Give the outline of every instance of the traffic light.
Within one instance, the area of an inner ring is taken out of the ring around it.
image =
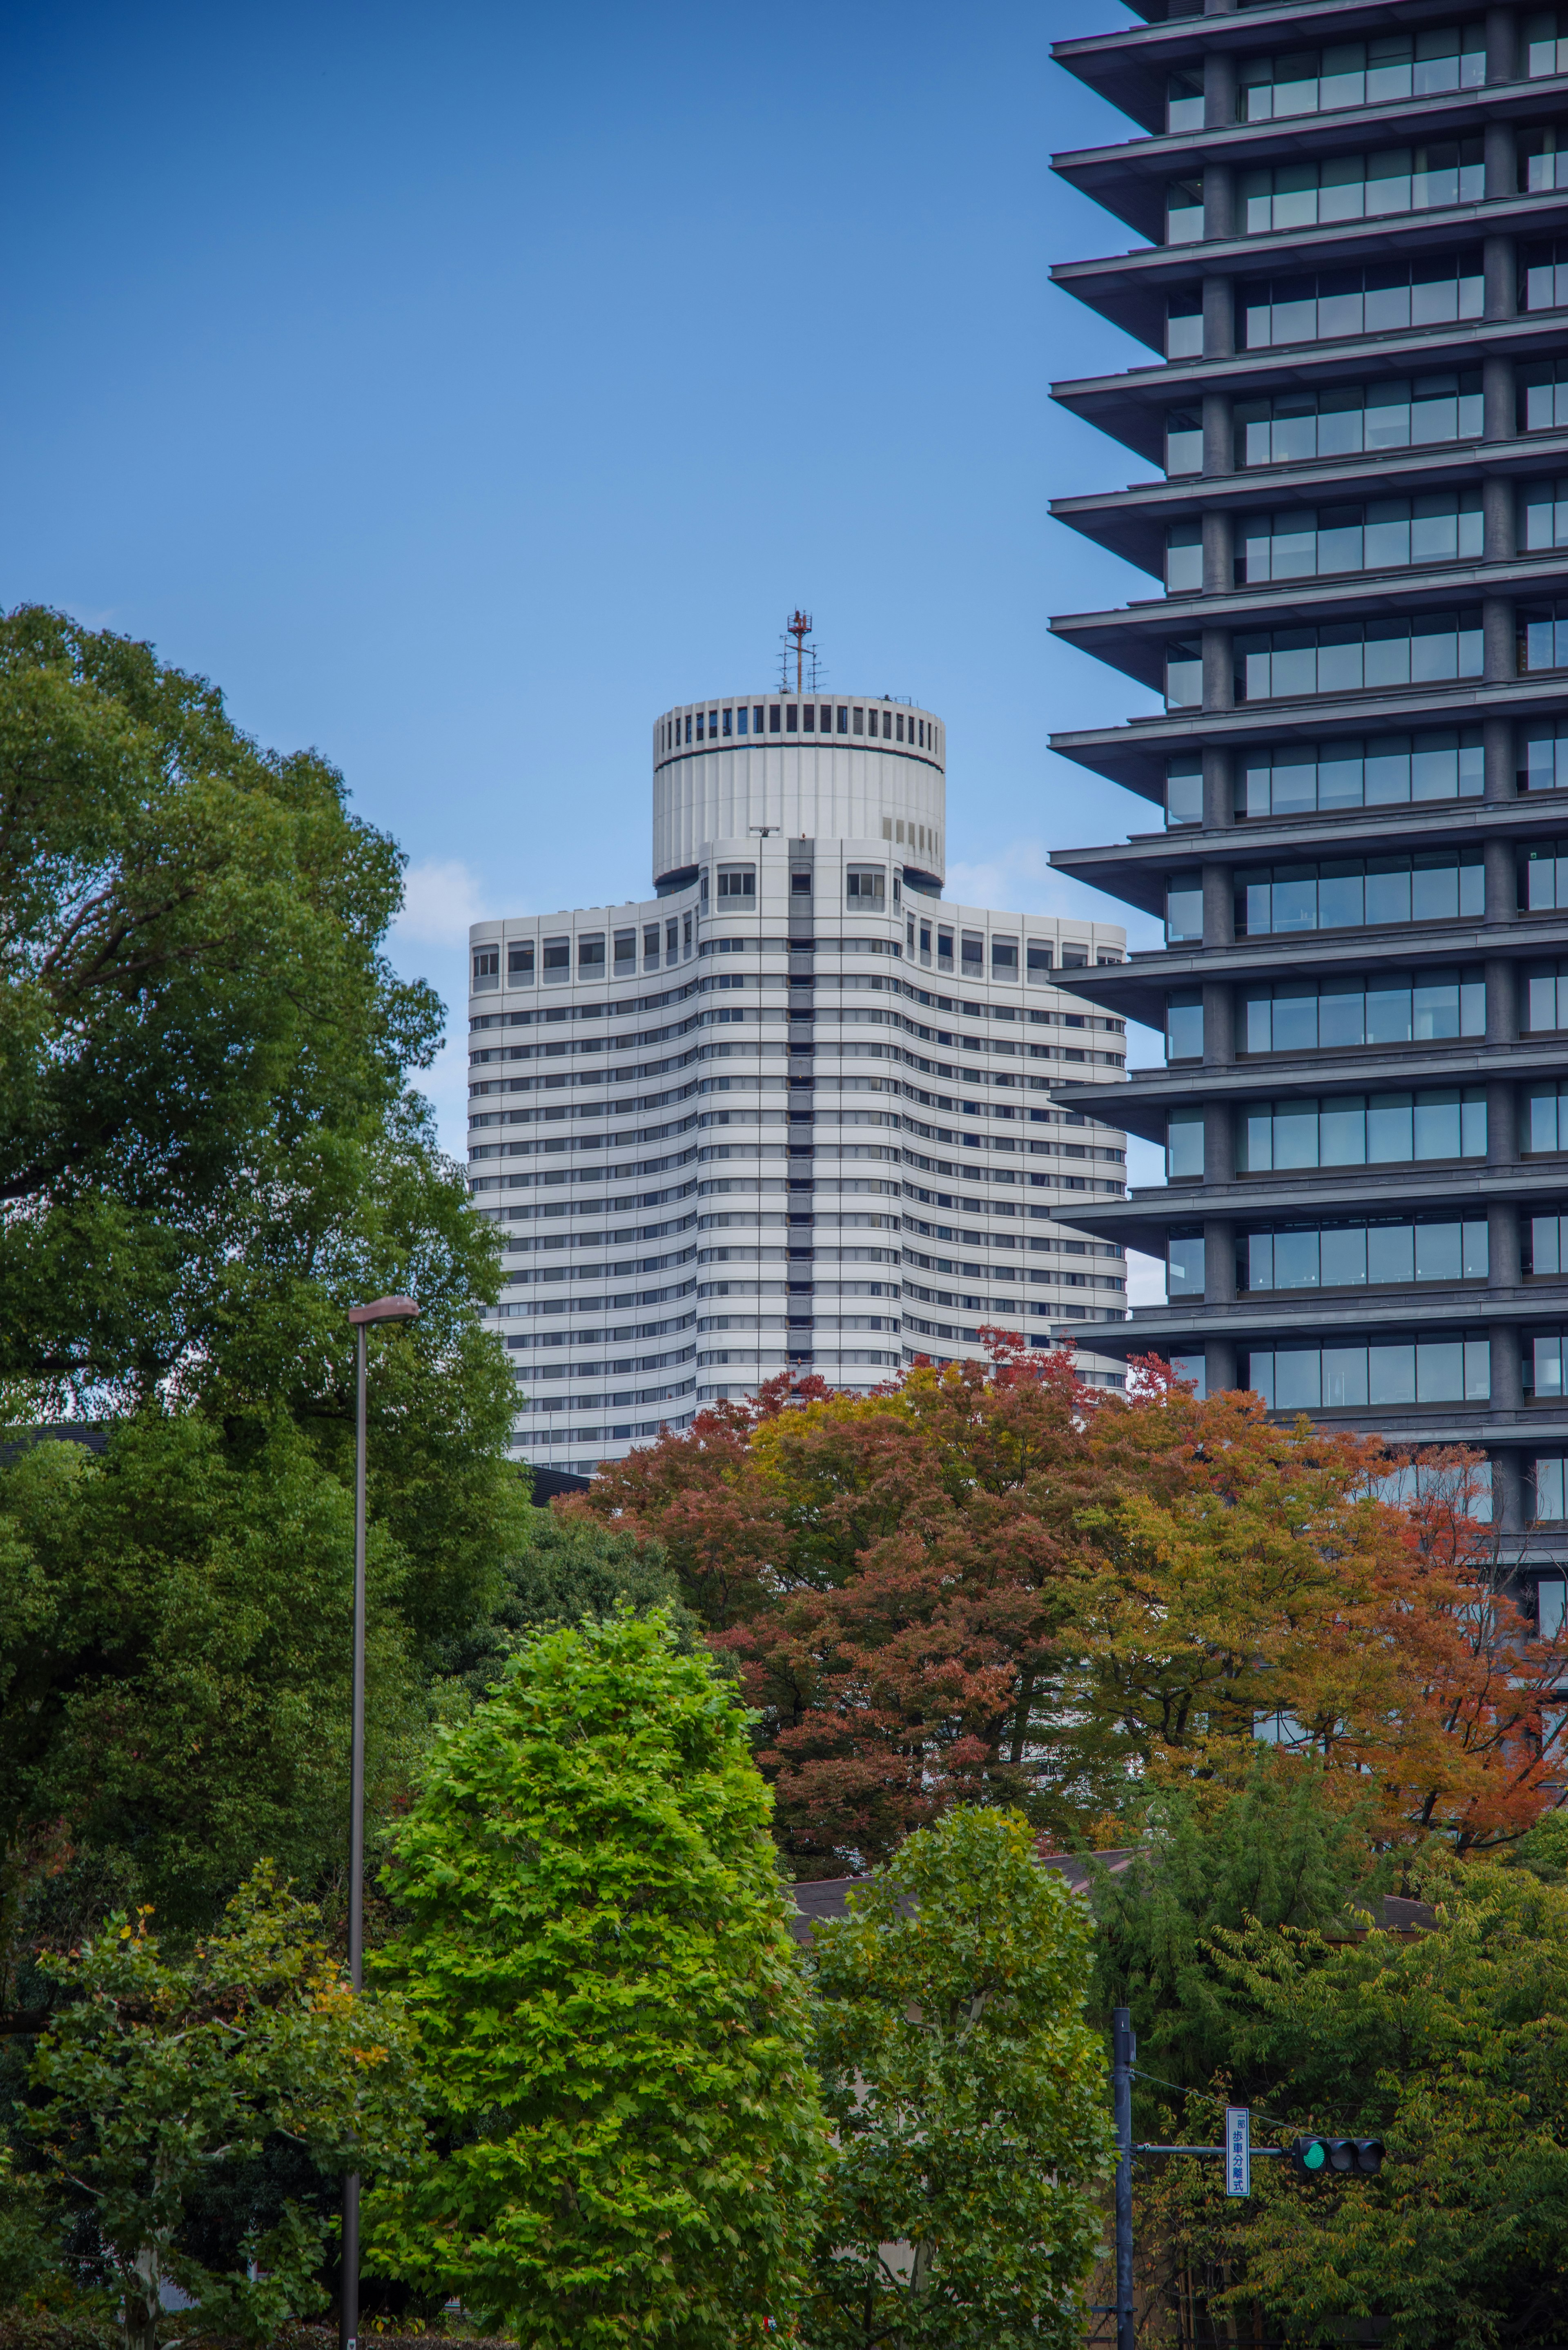
[[[1329,2174],[1376,2176],[1382,2166],[1385,2151],[1383,2142],[1375,2138],[1299,2137],[1293,2141],[1290,2151],[1293,2169],[1303,2178],[1314,2179]]]

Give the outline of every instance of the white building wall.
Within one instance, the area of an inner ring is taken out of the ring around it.
[[[978,1326],[997,1322],[1047,1346],[1051,1324],[1114,1312],[1125,1297],[1125,1260],[1055,1221],[1085,1192],[1124,1195],[1125,1137],[1050,1099],[1079,1073],[1102,1082],[1126,1066],[1121,1025],[1069,992],[1072,965],[1125,957],[1120,927],[954,906],[908,883],[911,872],[946,824],[940,772],[878,783],[867,752],[846,788],[867,828],[836,835],[751,834],[755,788],[802,792],[807,767],[841,755],[786,746],[741,790],[717,763],[663,779],[666,853],[684,856],[694,878],[646,901],[475,924],[472,932],[470,1191],[503,1232],[507,1285],[497,1315],[519,1378],[515,1450],[535,1464],[586,1472],[721,1398],[741,1399],[783,1369],[818,1371],[833,1386],[865,1392],[921,1354],[947,1360],[979,1352]],[[1120,1379],[1120,1367],[1092,1360],[1085,1368]]]

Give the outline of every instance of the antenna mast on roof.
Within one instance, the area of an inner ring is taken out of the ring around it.
[[[804,692],[804,664],[806,652],[810,651],[813,666],[813,690],[816,691],[818,684],[818,658],[815,647],[805,644],[813,627],[812,617],[796,608],[786,626],[785,636],[794,638],[796,670],[796,692]],[[786,646],[781,657],[781,688],[788,691],[787,667],[789,655]]]

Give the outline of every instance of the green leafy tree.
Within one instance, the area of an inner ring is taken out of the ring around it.
[[[1300,2181],[1285,2163],[1257,2163],[1251,2199],[1230,2202],[1215,2165],[1192,2160],[1139,2167],[1137,2222],[1145,2287],[1179,2325],[1329,2345],[1371,2324],[1391,2350],[1471,2350],[1560,2342],[1568,2314],[1568,1892],[1562,1882],[1565,1824],[1545,1819],[1504,1860],[1458,1861],[1432,1846],[1409,1865],[1404,1887],[1436,1905],[1436,1927],[1381,1929],[1354,1881],[1355,1845],[1338,1842],[1331,1814],[1320,1839],[1300,1790],[1238,1800],[1204,1831],[1182,1818],[1151,1841],[1140,1926],[1137,1883],[1097,1895],[1105,1919],[1098,1996],[1129,1998],[1141,2022],[1138,2134],[1167,2142],[1211,2142],[1222,2101],[1251,2105],[1255,2143],[1285,2143],[1295,2132],[1380,2137],[1387,2152],[1380,2175]]]
[[[1204,2088],[1220,2074],[1246,2088],[1236,2073],[1238,1993],[1215,1956],[1212,1938],[1218,1929],[1329,1928],[1388,1880],[1388,1870],[1369,1850],[1369,1813],[1345,1810],[1331,1801],[1321,1767],[1262,1746],[1241,1788],[1170,1786],[1149,1796],[1126,1825],[1136,1856],[1115,1873],[1093,1860],[1092,1901],[1097,1925],[1090,2012],[1104,2028],[1116,2005],[1129,2008],[1145,2066],[1185,2087]],[[1142,2136],[1159,2137],[1152,2106]]]
[[[668,1620],[627,1614],[541,1635],[514,1656],[495,1693],[441,1741],[388,1875],[410,1925],[382,1962],[417,2023],[438,2148],[422,2172],[369,2199],[366,2243],[373,2263],[423,2293],[457,2292],[482,2324],[504,2325],[533,2350],[604,2350],[631,2343],[718,2350],[789,2314],[808,2249],[824,2133],[809,2064],[806,1998],[768,1838],[770,1798],[749,1756],[746,1719],[705,1656],[680,1653]]]
[[[401,900],[402,856],[390,838],[349,814],[343,778],[317,754],[264,751],[233,724],[213,686],[159,663],[151,648],[26,607],[0,619],[0,1377],[37,1405],[120,1417],[156,1396],[206,1413],[241,1459],[283,1409],[341,1480],[351,1474],[354,1349],[344,1310],[352,1300],[398,1287],[419,1296],[421,1322],[376,1342],[372,1507],[405,1555],[401,1606],[421,1636],[465,1620],[484,1601],[522,1484],[504,1455],[514,1388],[501,1349],[474,1310],[497,1294],[494,1236],[468,1209],[462,1175],[436,1148],[429,1109],[409,1084],[438,1049],[443,1015],[432,990],[392,974],[383,942]]]
[[[966,1808],[910,1836],[888,1865],[851,1894],[847,1917],[817,1928],[813,1945],[824,2096],[841,2144],[820,2240],[805,2336],[813,2350],[1053,2350],[1082,2340],[1080,2297],[1100,2236],[1097,2188],[1110,2164],[1106,2076],[1097,2037],[1085,2022],[1092,1926],[1085,1907],[1036,1858],[1033,1831],[1020,1814]]]
[[[340,1866],[346,1842],[352,1556],[351,1496],[284,1415],[242,1463],[204,1417],[146,1412],[121,1425],[102,1459],[68,1442],[37,1445],[0,1473],[0,1586],[15,1633],[0,1646],[0,1773],[15,1927],[27,1885],[50,1878],[74,1854],[123,1855],[110,1899],[153,1903],[161,1922],[188,1932],[210,1922],[260,1854],[272,1853],[294,1877],[316,1884]],[[401,1555],[380,1532],[370,1552],[369,1791],[379,1807],[406,1789],[423,1725],[408,1627],[399,1609]]]
[[[289,2320],[314,2314],[326,2303],[319,2280],[328,2226],[305,2203],[286,2201],[272,2226],[244,2241],[242,2266],[227,2276],[206,2270],[182,2241],[192,2201],[218,2172],[254,2161],[276,2133],[296,2141],[326,2169],[396,2168],[415,2155],[421,2135],[406,2029],[393,2002],[356,1994],[314,1931],[319,1914],[294,1898],[264,1864],[228,1905],[222,1927],[182,1963],[165,1960],[142,1909],[133,1920],[119,1913],[78,1951],[44,1962],[68,1995],[35,2054],[26,2126],[63,2202],[88,2215],[132,2350],[151,2350],[182,2324],[161,2309],[162,2287],[172,2284],[194,2303],[194,2328],[260,2345]]]
[[[394,842],[351,813],[343,778],[317,754],[270,752],[235,728],[213,686],[160,663],[151,648],[27,607],[0,617],[0,1415],[14,1425],[61,1411],[107,1423],[107,1454],[45,1443],[0,1470],[0,2002],[16,1999],[17,1926],[37,1878],[88,1852],[132,1856],[134,1886],[165,1920],[203,1924],[264,1852],[316,1882],[332,1873],[346,1840],[341,1761],[347,1711],[354,1367],[348,1304],[392,1289],[419,1297],[419,1322],[373,1335],[369,1404],[372,1762],[382,1796],[396,1797],[418,1744],[417,1686],[437,1647],[483,1625],[528,1513],[525,1481],[507,1455],[514,1382],[480,1309],[497,1295],[498,1254],[412,1084],[438,1045],[442,1013],[429,987],[399,982],[384,954],[405,863]]]
[[[486,1614],[433,1649],[431,1662],[442,1682],[438,1700],[450,1713],[484,1698],[516,1646],[541,1630],[612,1617],[623,1605],[639,1615],[660,1607],[682,1633],[687,1646],[701,1635],[697,1621],[684,1604],[660,1543],[605,1525],[588,1514],[562,1514],[550,1508],[532,1508],[524,1513],[515,1544],[499,1565],[497,1595]]]

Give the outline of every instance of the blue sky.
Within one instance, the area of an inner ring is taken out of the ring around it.
[[[812,609],[832,686],[913,695],[949,722],[950,889],[977,901],[1061,911],[1090,899],[1045,868],[1050,847],[1147,827],[1149,810],[1048,754],[1048,731],[1148,707],[1147,695],[1046,637],[1049,614],[1152,590],[1046,517],[1052,494],[1135,477],[1139,463],[1052,408],[1048,381],[1147,356],[1046,285],[1050,260],[1124,246],[1127,234],[1052,180],[1049,152],[1130,130],[1047,61],[1051,37],[1127,20],[1111,0],[954,9],[922,0],[801,5],[378,4],[105,6],[12,0],[0,69],[10,356],[0,397],[5,453],[0,589],[154,641],[163,658],[220,683],[238,723],[277,747],[314,744],[344,769],[358,809],[399,837],[411,862],[397,958],[460,1000],[465,925],[474,915],[635,897],[649,887],[649,725],[667,702],[767,681],[790,606]],[[431,1083],[449,1145],[462,1147],[458,1039]]]

